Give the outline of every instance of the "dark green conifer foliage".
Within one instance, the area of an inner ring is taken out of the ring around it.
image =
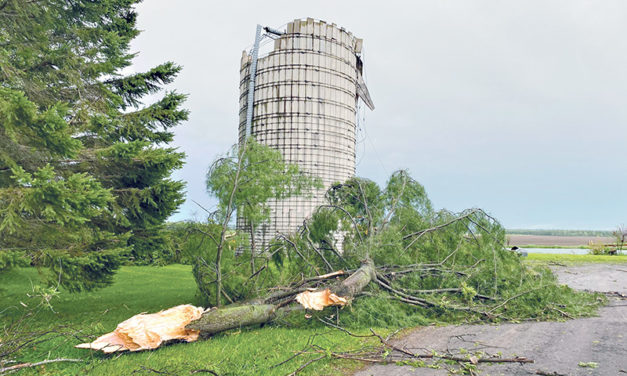
[[[184,183],[170,179],[171,172],[183,165],[184,154],[166,146],[173,138],[172,127],[187,119],[188,112],[181,108],[186,96],[170,91],[154,103],[145,105],[141,100],[147,95],[157,93],[179,73],[181,68],[170,61],[143,73],[123,77],[119,71],[129,66],[134,55],[129,48],[130,41],[137,35],[135,5],[140,0],[0,0],[0,269],[23,263],[49,267],[52,279],[76,292],[106,285],[125,257],[147,262],[170,247],[168,240],[159,232],[164,222],[182,203]]]

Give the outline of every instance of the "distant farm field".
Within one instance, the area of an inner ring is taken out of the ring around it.
[[[509,246],[526,246],[530,245],[543,246],[558,246],[571,247],[588,246],[592,242],[595,244],[611,244],[615,242],[614,237],[592,236],[561,236],[539,235],[521,235],[509,234],[507,238]]]

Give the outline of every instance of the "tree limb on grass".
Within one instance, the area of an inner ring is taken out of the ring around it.
[[[30,363],[32,362],[18,364],[8,367],[0,368],[0,374],[16,371],[20,369],[27,368],[36,367],[42,365],[53,363],[62,362],[81,362],[84,360],[78,359],[73,359],[60,358],[56,359],[50,359],[38,362]]]

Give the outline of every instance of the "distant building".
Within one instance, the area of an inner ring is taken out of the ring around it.
[[[258,142],[279,150],[287,162],[298,164],[304,172],[321,177],[325,188],[315,193],[312,198],[298,197],[270,202],[271,220],[256,231],[257,252],[261,251],[276,234],[287,234],[295,231],[324,200],[324,192],[333,182],[343,182],[355,175],[356,107],[358,98],[362,99],[370,109],[374,108],[362,76],[363,65],[361,54],[363,41],[338,26],[309,18],[288,23],[285,32],[266,28],[264,34],[258,25],[255,45],[250,52],[244,51],[241,62],[239,140],[243,141],[248,134],[254,136]],[[259,43],[263,37],[274,39],[274,49],[265,56],[257,56]],[[245,230],[246,224],[238,217],[238,227]],[[252,87],[254,96],[250,95]]]

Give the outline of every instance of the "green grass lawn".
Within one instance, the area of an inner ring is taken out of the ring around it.
[[[172,344],[153,351],[107,355],[72,348],[81,341],[73,337],[57,338],[36,346],[25,353],[20,361],[37,361],[50,358],[79,358],[85,360],[80,363],[57,363],[22,371],[23,374],[58,375],[91,374],[95,375],[164,374],[186,374],[199,369],[211,370],[221,375],[284,375],[293,371],[311,357],[300,357],[281,366],[270,368],[305,347],[310,340],[323,347],[338,350],[360,347],[367,340],[351,337],[338,331],[312,324],[303,328],[288,328],[276,325],[267,325],[263,328],[249,328],[231,331],[205,341]],[[64,292],[52,302],[55,313],[47,309],[42,311],[31,325],[33,329],[67,325],[85,335],[97,336],[113,330],[119,322],[141,312],[154,312],[184,303],[198,304],[195,297],[196,287],[189,266],[172,265],[165,267],[123,267],[116,276],[113,285],[95,292],[74,294]],[[5,323],[17,317],[26,309],[20,302],[31,306],[37,304],[26,296],[32,289],[31,285],[40,283],[37,270],[32,268],[13,270],[0,275],[0,319]],[[357,363],[323,360],[305,369],[301,374],[337,374],[344,370],[359,367]]]
[[[112,286],[89,293],[71,294],[63,291],[52,302],[55,313],[45,307],[29,324],[32,330],[66,326],[79,336],[65,336],[53,339],[29,349],[22,354],[20,361],[35,361],[58,358],[82,358],[82,363],[58,363],[20,371],[24,374],[51,375],[73,375],[78,374],[113,375],[146,374],[188,375],[195,370],[211,370],[220,375],[285,375],[295,370],[314,355],[300,357],[277,367],[273,367],[305,347],[312,341],[321,347],[335,351],[345,351],[362,347],[367,344],[375,344],[373,340],[356,338],[339,331],[325,327],[315,320],[304,320],[301,313],[298,319],[280,322],[276,324],[230,331],[204,341],[172,344],[153,351],[108,355],[75,349],[74,345],[113,330],[119,322],[141,312],[154,312],[184,303],[200,305],[196,297],[196,286],[189,266],[173,265],[165,267],[135,266],[121,268]],[[32,267],[0,273],[0,326],[16,318],[37,304],[35,300],[28,297],[33,285],[41,283],[38,271]],[[549,263],[554,262],[570,264],[592,262],[619,263],[627,262],[627,256],[530,254],[525,259],[527,263]],[[307,368],[300,375],[330,375],[339,374],[363,366],[356,362],[322,360]],[[396,328],[375,328],[380,333],[385,334]],[[367,334],[367,328],[354,331],[360,334]],[[300,324],[289,327],[294,321]]]
[[[554,262],[568,264],[591,263],[627,263],[627,255],[583,255],[561,254],[549,254],[529,253],[527,257],[523,258],[530,263],[549,263]]]

